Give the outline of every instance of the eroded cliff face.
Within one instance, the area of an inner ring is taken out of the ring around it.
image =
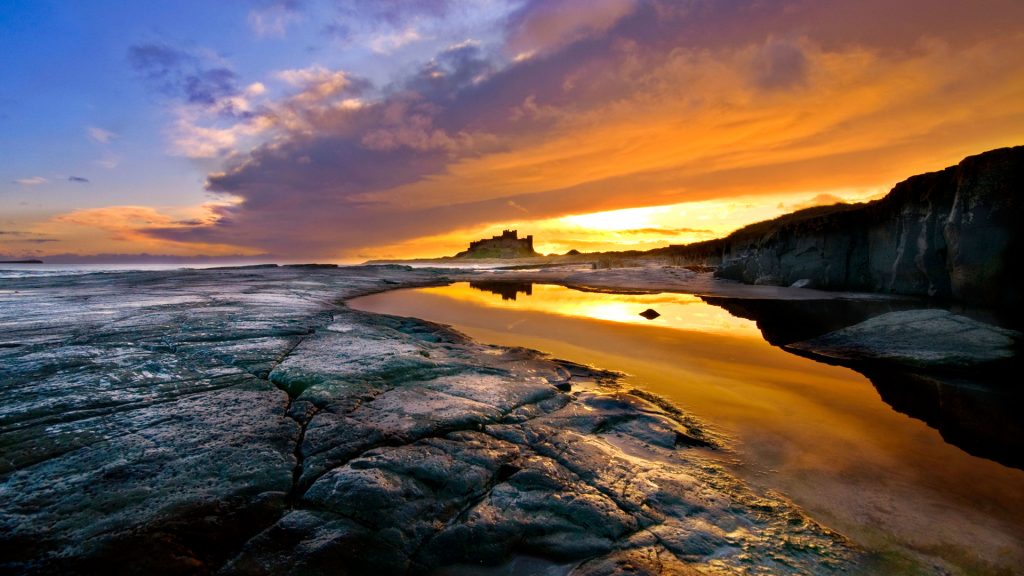
[[[885,198],[867,204],[810,209],[742,229],[721,240],[678,249],[680,256],[718,264],[717,276],[754,284],[790,285],[794,283],[835,290],[860,290],[951,299],[978,306],[1003,310],[1019,318],[1022,305],[1019,268],[1014,263],[1020,248],[1021,191],[1024,186],[1024,146],[995,150],[967,158],[957,165],[938,172],[915,176],[896,185]]]

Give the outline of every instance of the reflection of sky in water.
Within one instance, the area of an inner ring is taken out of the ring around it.
[[[530,295],[520,291],[514,300],[489,291],[472,287],[464,282],[450,286],[422,289],[424,293],[436,294],[487,307],[532,311],[615,322],[665,327],[680,330],[707,332],[760,339],[762,335],[753,321],[737,318],[721,308],[707,304],[696,296],[685,294],[618,294],[587,292],[568,289],[560,286],[533,284]],[[661,316],[651,321],[639,315],[649,308],[656,310]]]
[[[944,441],[937,431],[892,409],[863,375],[846,368],[819,363],[767,344],[753,321],[739,318],[692,295],[672,294],[635,295],[582,292],[558,286],[478,282],[479,289],[463,283],[442,287],[392,291],[352,300],[355,309],[414,317],[450,325],[482,342],[534,348],[564,359],[626,372],[628,382],[665,396],[734,439],[739,456],[738,472],[751,482],[780,491],[811,511],[816,518],[873,549],[930,547],[953,556],[965,554],[1024,559],[1020,544],[1024,539],[1024,472],[971,456]],[[650,322],[639,314],[650,307],[663,315]]]

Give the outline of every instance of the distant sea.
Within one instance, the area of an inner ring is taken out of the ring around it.
[[[9,278],[76,275],[103,272],[148,271],[206,268],[224,266],[224,264],[207,264],[193,265],[178,263],[148,263],[124,264],[113,263],[103,264],[99,263],[77,264],[8,264],[0,263],[0,279]]]
[[[196,264],[180,263],[88,263],[66,264],[16,264],[0,263],[0,279],[11,278],[76,275],[107,272],[181,270],[253,265],[259,262],[248,262],[228,263],[220,262]],[[513,262],[490,261],[483,263],[454,261],[441,263],[434,261],[413,261],[390,262],[382,261],[373,262],[369,265],[388,265],[393,264],[409,266],[415,268],[430,268],[439,267],[475,270],[488,270],[516,264]],[[339,263],[339,266],[359,266],[358,261],[349,263]]]

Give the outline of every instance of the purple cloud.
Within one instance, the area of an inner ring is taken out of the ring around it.
[[[241,203],[219,209],[220,220],[215,225],[150,230],[153,235],[172,240],[238,244],[281,254],[320,255],[434,234],[469,225],[522,218],[524,209],[534,218],[623,207],[628,191],[636,202],[712,198],[717,190],[737,190],[759,181],[783,181],[811,165],[800,159],[737,168],[713,156],[700,161],[722,161],[724,165],[698,170],[699,161],[595,177],[569,186],[538,181],[498,195],[482,189],[479,200],[446,196],[444,191],[418,193],[412,186],[451,175],[465,163],[489,154],[508,153],[563,135],[562,121],[642,100],[652,94],[669,94],[672,105],[723,106],[731,95],[699,93],[683,80],[709,54],[725,54],[722,66],[736,66],[755,98],[789,93],[807,85],[811,67],[807,46],[823,51],[853,49],[875,54],[916,51],[923,39],[939,34],[952,45],[982,41],[987,29],[1012,14],[1024,15],[1021,3],[997,0],[998,10],[979,10],[964,3],[915,0],[896,5],[878,0],[859,2],[795,0],[785,4],[747,0],[694,0],[687,2],[648,0],[588,3],[527,1],[506,23],[505,42],[499,49],[470,42],[450,47],[372,98],[347,107],[295,100],[291,112],[306,119],[302,129],[284,128],[272,142],[231,160],[222,173],[209,176],[207,189],[241,198]],[[201,69],[188,55],[160,46],[133,47],[135,66],[155,84],[172,86],[192,102],[238,90],[232,72]],[[391,26],[410,16],[398,1],[355,3]],[[418,15],[441,17],[450,9],[448,2],[416,3]],[[860,152],[838,151],[818,164],[861,159]],[[671,65],[677,77],[659,78],[650,72]],[[595,158],[595,165],[617,162],[615,157]],[[962,19],[953,34],[946,18]],[[671,190],[674,196],[638,197]],[[656,117],[660,102],[646,103]]]
[[[150,43],[131,46],[128,51],[128,60],[131,66],[157,90],[168,96],[179,98],[191,104],[212,105],[222,98],[240,93],[237,74],[231,70],[222,66],[208,66],[203,59],[191,53],[163,44]]]

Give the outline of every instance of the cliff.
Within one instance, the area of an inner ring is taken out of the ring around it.
[[[1008,312],[1019,320],[1022,307],[1020,267],[1014,262],[1021,248],[1022,189],[1024,185],[1024,146],[994,150],[964,159],[959,164],[937,172],[914,176],[896,185],[886,197],[871,203],[811,208],[768,221],[747,226],[722,239],[663,249],[663,253],[688,262],[717,265],[716,276],[754,284],[789,285],[796,283],[830,290],[854,290],[935,297]]]
[[[516,230],[505,230],[501,235],[486,239],[471,242],[468,249],[455,255],[456,258],[518,258],[539,256],[541,255],[534,251],[532,234],[520,239]]]

